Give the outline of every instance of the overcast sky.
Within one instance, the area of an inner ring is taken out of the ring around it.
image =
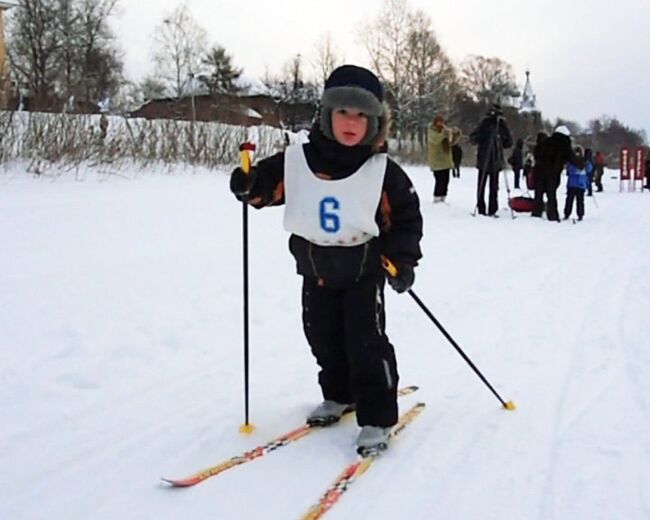
[[[439,40],[456,65],[469,54],[496,56],[512,64],[520,84],[525,80],[525,70],[529,67],[539,106],[545,117],[564,116],[584,124],[590,119],[604,114],[616,116],[631,127],[645,129],[650,138],[650,0],[493,0],[410,0],[410,5],[429,14]],[[207,31],[211,40],[225,47],[245,74],[261,78],[267,70],[278,74],[286,61],[299,52],[306,57],[313,53],[316,41],[328,31],[348,63],[367,65],[367,55],[359,43],[359,31],[367,21],[377,16],[382,6],[381,0],[185,0],[190,12]],[[138,80],[153,70],[150,54],[154,28],[179,4],[181,0],[121,0],[119,13],[113,23],[125,56],[127,77]]]

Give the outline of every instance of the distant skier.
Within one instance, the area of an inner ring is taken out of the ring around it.
[[[594,166],[589,162],[584,160],[582,147],[577,146],[574,151],[576,162],[583,160],[584,167],[580,168],[572,163],[568,163],[567,168],[568,177],[567,184],[567,192],[564,210],[564,220],[568,219],[572,212],[574,199],[576,200],[578,220],[582,221],[585,213],[584,202],[585,192],[588,188],[590,181],[589,176]]]
[[[382,268],[381,255],[388,257],[398,268],[397,278],[387,278],[391,286],[400,293],[410,288],[414,281],[414,268],[421,257],[422,220],[418,197],[408,176],[385,152],[390,113],[383,101],[383,89],[377,77],[369,70],[351,65],[344,65],[334,70],[326,82],[318,119],[310,131],[308,143],[289,146],[285,151],[260,161],[247,176],[239,167],[231,175],[231,189],[236,196],[257,208],[285,204],[284,227],[292,233],[288,247],[296,260],[298,274],[303,275],[302,314],[305,334],[320,368],[319,379],[324,401],[309,414],[307,421],[315,425],[325,425],[337,421],[348,408],[355,406],[361,430],[357,439],[359,452],[384,448],[398,416],[397,401],[398,372],[394,350],[385,332],[384,297],[385,275]]]

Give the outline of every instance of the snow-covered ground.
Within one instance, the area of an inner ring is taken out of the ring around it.
[[[223,171],[84,179],[35,179],[15,169],[0,178],[0,519],[298,519],[353,456],[356,427],[352,420],[186,490],[170,490],[158,479],[183,476],[255,446],[303,422],[305,414],[320,399],[315,366],[301,332],[299,284],[281,223],[282,209],[251,212],[251,419],[258,429],[250,438],[237,433],[243,419],[242,291],[241,286],[241,206],[230,196]],[[605,192],[586,200],[587,215],[583,223],[551,223],[524,215],[513,221],[503,209],[499,219],[472,217],[475,170],[467,168],[451,183],[448,204],[431,204],[432,176],[424,167],[407,168],[421,195],[425,224],[424,253],[414,289],[505,399],[516,402],[517,411],[507,413],[408,296],[387,291],[388,331],[397,351],[402,383],[421,385],[418,394],[401,399],[403,407],[420,399],[428,403],[424,413],[331,511],[327,518],[482,519],[650,519],[650,194],[622,193],[608,171]]]

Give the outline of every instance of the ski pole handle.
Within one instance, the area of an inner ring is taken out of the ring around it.
[[[398,270],[396,266],[386,257],[382,255],[381,258],[382,263],[382,267],[386,270],[391,277],[394,278],[398,275]]]
[[[251,153],[256,151],[256,144],[249,142],[245,142],[240,145],[239,149],[240,153],[240,159],[241,169],[247,174],[249,173],[252,165],[251,157]]]

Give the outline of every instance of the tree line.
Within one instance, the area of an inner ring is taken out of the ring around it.
[[[200,89],[208,93],[236,93],[243,69],[235,64],[233,56],[219,43],[209,41],[207,32],[183,4],[164,16],[154,30],[151,52],[156,71],[137,83],[124,77],[123,56],[108,21],[116,12],[119,0],[19,0],[18,7],[10,11],[7,27],[9,60],[16,82],[27,90],[29,96],[44,103],[54,100],[67,100],[72,96],[92,103],[109,96],[117,111],[125,111],[147,100],[162,97],[180,98]],[[398,151],[408,145],[423,150],[427,127],[435,114],[444,114],[447,120],[468,134],[492,102],[501,102],[506,106],[520,94],[513,66],[498,57],[468,56],[458,66],[454,65],[436,35],[431,18],[421,10],[412,8],[406,0],[384,0],[381,10],[360,29],[359,36],[372,68],[382,80],[393,115],[393,129]],[[279,72],[261,78],[277,101],[311,102],[316,106],[324,79],[346,59],[328,33],[321,36],[308,55],[297,54],[289,58]],[[600,148],[613,148],[613,143],[645,143],[645,133],[628,127],[615,118],[602,117],[591,121],[584,129],[577,123],[565,120],[576,132],[597,140]],[[538,131],[548,130],[558,122],[546,121],[537,116],[506,109],[506,115],[517,136],[534,138]]]

